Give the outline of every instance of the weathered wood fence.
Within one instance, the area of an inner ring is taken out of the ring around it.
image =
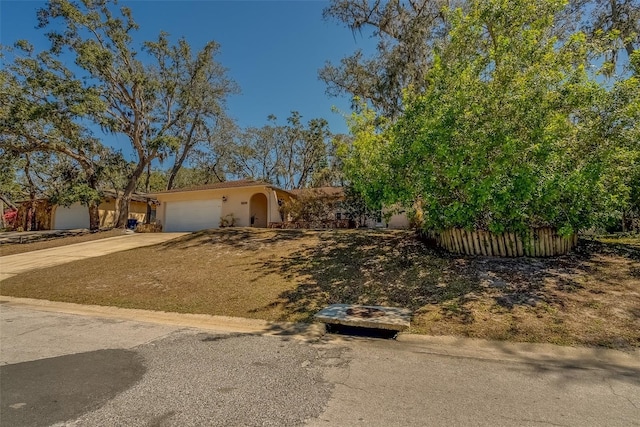
[[[453,253],[459,254],[504,257],[547,257],[567,254],[577,243],[577,233],[570,236],[560,236],[553,228],[544,228],[532,229],[523,235],[507,232],[498,234],[486,231],[470,231],[456,228],[452,228],[438,233],[434,232],[427,232],[423,235],[428,239],[435,240],[437,245]]]

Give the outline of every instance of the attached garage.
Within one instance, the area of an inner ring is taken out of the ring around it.
[[[292,194],[263,182],[247,179],[243,180],[219,182],[181,189],[173,189],[148,195],[158,200],[157,219],[164,231],[170,232],[189,231],[197,231],[210,228],[219,228],[222,220],[224,226],[233,227],[265,227],[283,221],[280,208],[285,201],[291,199]]]
[[[88,229],[90,225],[88,207],[78,203],[70,206],[69,207],[59,206],[55,209],[54,218],[53,229],[65,230],[66,229]]]
[[[218,228],[220,221],[222,209],[222,199],[210,199],[208,200],[169,201],[165,203],[164,231],[171,232],[177,232],[196,231],[211,228]]]

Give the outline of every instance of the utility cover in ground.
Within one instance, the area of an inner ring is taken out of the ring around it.
[[[325,323],[359,327],[385,329],[399,331],[407,329],[410,325],[411,311],[405,308],[374,306],[369,306],[345,304],[333,304],[323,309],[314,316],[315,320]]]

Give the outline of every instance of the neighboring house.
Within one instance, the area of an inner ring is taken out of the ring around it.
[[[18,209],[15,220],[12,225],[14,229],[48,230],[53,229],[63,230],[74,229],[86,229],[90,228],[88,207],[80,203],[75,203],[69,206],[53,205],[46,199],[38,199],[32,202],[28,200],[17,203]],[[99,206],[100,229],[112,227],[116,224],[116,211],[115,207],[117,194],[113,191],[108,190],[103,192],[103,199]],[[155,221],[156,200],[137,193],[132,196],[129,207],[129,218],[141,222],[145,222],[147,211],[147,202],[151,202],[151,222]]]
[[[253,180],[241,180],[222,182],[182,189],[175,189],[149,194],[158,200],[157,219],[165,232],[194,231],[211,228],[218,228],[223,220],[229,225],[266,228],[271,223],[278,223],[283,221],[280,210],[281,206],[293,197],[290,192],[280,189],[270,184]]]
[[[219,228],[221,225],[264,228],[284,222],[282,207],[305,191],[310,191],[324,195],[333,201],[345,198],[341,187],[325,187],[307,190],[283,190],[265,182],[250,180],[239,180],[222,182],[194,187],[157,192],[149,195],[158,200],[156,218],[166,232],[195,231],[212,228]],[[406,228],[409,224],[405,214],[393,215],[387,225],[384,220],[381,212],[380,218],[370,220],[370,226],[397,228]],[[338,220],[347,218],[338,208],[331,216]]]
[[[89,207],[80,203],[75,203],[70,206],[51,205],[50,201],[43,199],[38,199],[33,202],[26,200],[18,203],[18,210],[13,225],[14,229],[35,230],[70,230],[84,228],[89,228]],[[112,191],[105,191],[103,199],[97,209],[100,216],[100,228],[114,227],[116,220],[116,193]],[[144,222],[147,215],[147,201],[151,201],[151,222],[155,221],[156,200],[139,194],[134,194],[129,205],[129,218],[135,219],[139,222]]]
[[[383,223],[385,227],[393,229],[406,229],[410,228],[410,222],[405,210],[401,208],[397,209],[393,209],[384,207],[380,215],[383,217]],[[387,220],[384,214],[391,213]]]
[[[52,212],[51,229],[74,229],[89,228],[89,214],[87,206],[79,203],[75,203],[67,207],[61,206],[55,206]],[[135,219],[141,223],[146,221],[147,207],[148,199],[152,205],[150,222],[155,221],[156,200],[139,194],[134,194],[129,205],[129,219]],[[102,228],[115,226],[116,220],[116,193],[112,191],[105,191],[103,200],[99,206],[100,227]]]

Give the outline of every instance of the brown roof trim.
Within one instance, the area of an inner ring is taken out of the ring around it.
[[[267,182],[252,180],[239,180],[235,181],[225,181],[204,185],[168,190],[151,193],[148,194],[151,196],[184,192],[203,191],[221,189],[243,188],[250,187],[266,187],[275,190],[291,194],[293,194],[289,191],[280,189]]]
[[[147,202],[147,200],[155,204],[159,201],[153,197],[151,193],[145,194],[147,193],[140,193],[136,192],[131,195],[131,201],[142,202]],[[102,192],[104,197],[107,198],[107,197],[115,199],[117,198],[118,193],[113,190],[103,190]]]
[[[141,202],[145,202],[149,201],[155,204],[159,201],[155,198],[154,198],[152,193],[140,193],[136,192],[131,195],[131,201]],[[112,199],[117,199],[118,193],[113,190],[100,190],[103,200],[111,198]],[[31,202],[29,199],[13,202],[19,204]],[[44,201],[48,202],[50,200],[46,198],[38,198],[34,201]]]

